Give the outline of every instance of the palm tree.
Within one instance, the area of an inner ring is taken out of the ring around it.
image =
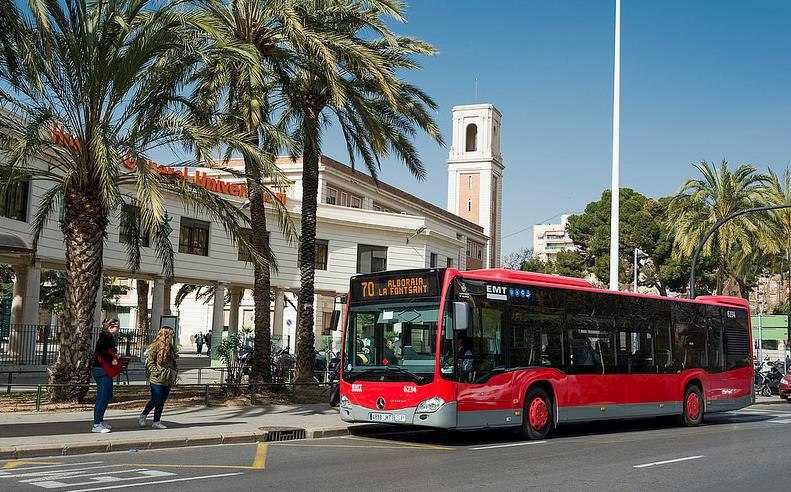
[[[718,168],[705,161],[693,165],[703,176],[687,180],[670,204],[670,226],[674,232],[674,244],[680,254],[689,257],[702,237],[716,222],[735,211],[767,204],[769,197],[767,185],[769,178],[757,172],[752,165],[740,165],[734,171],[729,168],[727,161],[723,161]],[[766,217],[758,214],[746,214],[727,222],[717,230],[704,247],[703,255],[712,255],[717,259],[716,292],[722,294],[726,274],[737,274],[745,268],[737,268],[743,259],[751,256],[757,247],[773,252],[777,248],[765,241],[768,224]]]
[[[301,230],[299,252],[300,288],[298,304],[296,379],[301,382],[312,379],[314,351],[314,280],[318,168],[321,152],[322,133],[328,121],[336,121],[342,132],[353,164],[355,155],[361,156],[371,176],[376,180],[380,165],[380,159],[392,156],[398,157],[416,178],[423,179],[426,173],[419,156],[410,140],[420,128],[442,145],[442,137],[429,111],[437,108],[435,102],[421,90],[399,79],[395,73],[418,68],[413,55],[431,55],[435,51],[429,44],[415,39],[396,35],[386,26],[387,21],[404,21],[403,6],[398,2],[326,2],[318,0],[307,0],[294,3],[303,24],[313,31],[324,35],[324,56],[317,60],[312,49],[303,51],[290,79],[283,87],[287,100],[286,117],[294,123],[303,148]],[[334,60],[329,70],[324,60]]]
[[[20,22],[19,64],[11,65],[0,59],[0,77],[5,80],[0,95],[6,114],[3,122],[7,129],[0,146],[8,158],[0,168],[3,185],[35,180],[47,182],[50,186],[39,205],[32,224],[34,250],[42,230],[55,210],[62,209],[60,224],[64,237],[66,280],[64,318],[58,359],[50,369],[50,382],[56,385],[50,395],[56,401],[80,399],[87,390],[95,301],[103,266],[103,245],[110,217],[118,216],[122,225],[133,228],[129,248],[131,270],[139,268],[139,229],[149,233],[166,276],[172,276],[173,250],[169,241],[164,198],[166,194],[178,195],[186,205],[196,207],[224,225],[230,236],[246,245],[246,239],[238,235],[248,220],[241,209],[189,181],[157,173],[146,157],[153,151],[182,144],[202,163],[216,148],[230,148],[256,155],[257,149],[247,143],[249,137],[226,125],[207,125],[210,115],[197,115],[183,97],[184,77],[200,59],[203,45],[184,30],[186,18],[193,20],[199,14],[182,12],[174,2],[151,10],[146,0],[65,0],[57,2],[30,2],[29,13]],[[127,202],[139,206],[139,217],[131,219]]]
[[[251,372],[251,382],[271,382],[270,354],[271,350],[270,308],[271,304],[271,271],[277,266],[269,248],[266,211],[266,202],[272,203],[278,216],[279,227],[289,242],[296,240],[296,229],[286,209],[275,197],[276,187],[288,185],[274,162],[277,152],[283,148],[294,151],[293,145],[282,127],[271,123],[273,107],[277,105],[276,96],[279,78],[293,58],[293,46],[315,43],[315,34],[308,31],[300,23],[290,2],[279,0],[232,0],[227,3],[217,0],[201,0],[198,4],[202,13],[201,22],[194,25],[194,29],[211,42],[204,66],[195,74],[196,87],[193,99],[204,105],[224,105],[225,113],[234,117],[229,124],[236,125],[243,131],[254,135],[253,143],[264,150],[267,158],[263,163],[244,154],[251,222],[251,240],[253,248],[264,261],[254,262],[254,279],[255,329],[253,366]]]
[[[773,212],[774,222],[774,228],[771,240],[775,242],[778,249],[784,258],[786,266],[789,270],[786,275],[786,290],[787,298],[791,298],[791,208],[785,208]],[[771,170],[769,170],[769,180],[771,204],[791,206],[791,169],[786,167],[781,177]],[[780,265],[783,265],[783,258],[780,258]],[[782,276],[782,266],[781,268],[781,278]]]

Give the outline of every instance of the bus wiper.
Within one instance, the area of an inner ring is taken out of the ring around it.
[[[385,370],[390,371],[399,372],[412,377],[416,383],[423,383],[423,377],[417,374],[412,372],[405,368],[398,366],[393,365],[385,366]]]

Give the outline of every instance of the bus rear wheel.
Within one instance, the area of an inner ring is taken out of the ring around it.
[[[521,436],[526,439],[533,440],[540,440],[546,438],[551,430],[553,425],[553,416],[554,414],[552,401],[547,392],[541,388],[533,388],[528,392],[524,402],[523,420],[521,430]]]
[[[682,423],[686,426],[696,426],[700,425],[703,419],[704,407],[702,392],[698,386],[693,384],[686,388],[683,405],[684,409],[682,417]]]

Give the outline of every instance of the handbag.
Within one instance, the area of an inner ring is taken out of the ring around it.
[[[120,374],[123,371],[124,367],[123,363],[117,355],[117,352],[113,349],[109,349],[108,352],[111,356],[111,360],[109,362],[104,357],[97,356],[101,367],[110,378],[114,378]]]

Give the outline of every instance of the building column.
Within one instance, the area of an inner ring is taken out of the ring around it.
[[[15,277],[12,306],[12,328],[9,337],[9,347],[11,352],[21,358],[19,363],[28,364],[33,363],[37,334],[40,286],[40,264],[14,266]]]
[[[164,296],[165,284],[163,279],[158,278],[153,281],[153,284],[151,310],[151,316],[149,330],[149,339],[153,339],[160,327],[161,317],[164,313]]]
[[[11,323],[14,325],[23,324],[24,317],[23,313],[26,293],[27,275],[28,265],[13,265],[14,275]]]
[[[222,341],[222,336],[224,325],[224,317],[225,295],[226,284],[222,283],[216,283],[213,307],[211,335],[211,365],[214,367],[223,365],[217,354],[217,347]]]
[[[234,287],[230,289],[229,323],[229,336],[231,335],[238,334],[239,326],[239,310],[244,290],[238,287]]]
[[[163,315],[171,315],[171,298],[173,282],[170,280],[164,281],[163,298]]]
[[[37,325],[39,322],[39,302],[41,278],[40,279],[41,269],[40,264],[35,264],[27,268],[25,287],[25,298],[23,306],[23,324]]]
[[[274,303],[272,327],[272,340],[279,340],[280,346],[281,348],[287,346],[288,340],[285,340],[283,336],[284,311],[285,307],[285,294],[283,290],[275,289],[274,292]]]
[[[102,310],[103,288],[103,273],[99,277],[99,285],[97,291],[95,300],[94,319],[94,329],[102,325]]]

